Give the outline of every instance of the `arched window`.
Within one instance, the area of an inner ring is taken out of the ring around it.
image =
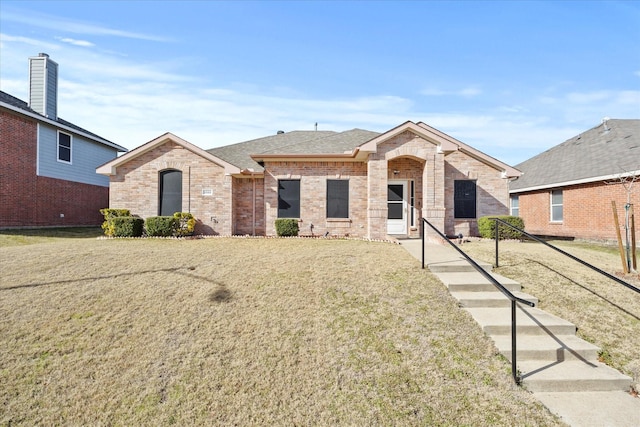
[[[177,212],[182,212],[182,171],[170,169],[160,172],[159,179],[159,215],[164,216],[170,216]]]

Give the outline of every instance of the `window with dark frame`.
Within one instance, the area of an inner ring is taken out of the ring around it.
[[[159,179],[160,194],[159,195],[159,205],[158,214],[161,216],[170,216],[177,212],[182,212],[182,171],[170,169],[160,172]]]
[[[278,180],[278,218],[300,218],[300,180]]]
[[[349,218],[349,180],[327,180],[327,210],[326,214],[327,218]]]
[[[71,135],[58,131],[58,153],[57,155],[58,161],[64,162],[71,163]]]
[[[476,218],[476,180],[454,180],[454,218],[459,219],[467,219]]]

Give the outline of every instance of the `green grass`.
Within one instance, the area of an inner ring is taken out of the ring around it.
[[[40,243],[55,242],[67,239],[73,239],[94,238],[103,235],[101,227],[74,227],[72,228],[58,228],[36,229],[20,229],[0,230],[0,247],[10,246],[27,245]]]
[[[467,313],[460,309],[441,283],[398,245],[346,240],[278,239],[102,240],[60,235],[0,248],[3,269],[0,296],[0,425],[493,425],[560,425],[559,421],[525,391],[512,384],[509,365]]]

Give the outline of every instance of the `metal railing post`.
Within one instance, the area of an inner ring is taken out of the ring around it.
[[[512,299],[511,304],[511,311],[512,329],[511,334],[512,350],[512,372],[513,378],[516,384],[520,384],[520,379],[517,373],[517,351],[516,338],[517,334],[516,332],[517,328],[516,323],[516,301]]]
[[[426,268],[425,267],[425,228],[424,223],[421,223],[421,232],[422,252],[422,269]]]
[[[498,268],[499,266],[499,231],[498,222],[496,218],[494,218],[495,234],[495,267]]]

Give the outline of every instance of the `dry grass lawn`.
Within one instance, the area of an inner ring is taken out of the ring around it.
[[[523,291],[539,298],[539,307],[572,322],[577,326],[580,337],[602,348],[602,361],[633,377],[636,390],[640,391],[640,294],[564,256],[540,243],[508,241],[499,243],[499,268],[493,271],[522,283]],[[621,259],[617,247],[562,241],[551,241],[553,245],[633,285],[640,287],[639,274],[623,274]],[[495,240],[483,240],[463,244],[462,249],[475,259],[495,264]]]
[[[288,239],[100,240],[68,232],[48,237],[0,233],[0,385],[0,425],[475,425],[509,425],[551,426],[562,424],[525,391],[513,385],[509,365],[435,277],[419,268],[419,263],[398,245],[358,241]]]

